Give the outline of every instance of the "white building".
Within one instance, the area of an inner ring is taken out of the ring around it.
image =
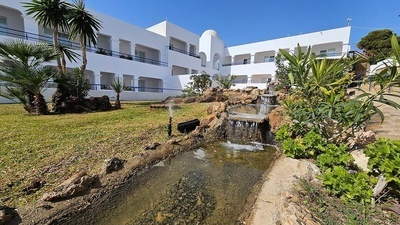
[[[120,95],[122,100],[160,100],[172,95],[181,95],[181,91],[190,80],[190,74],[198,74],[204,71],[212,76],[233,74],[237,76],[235,88],[242,88],[248,86],[257,86],[264,89],[268,80],[274,78],[276,69],[274,59],[280,48],[295,52],[299,43],[303,49],[310,45],[314,53],[318,55],[325,55],[329,57],[340,57],[347,54],[349,49],[350,27],[341,28],[316,32],[230,47],[225,47],[224,41],[220,39],[216,31],[212,30],[207,30],[200,36],[184,29],[167,21],[162,22],[146,29],[133,25],[94,11],[89,11],[101,21],[103,27],[98,34],[98,48],[89,48],[87,53],[88,63],[85,74],[93,85],[89,95],[94,96],[108,95],[114,98],[114,92],[109,88],[114,78],[121,78],[125,86],[130,87]],[[11,38],[18,38],[33,41],[51,41],[51,31],[40,26],[29,16],[25,15],[25,9],[18,0],[0,0],[0,41]],[[66,45],[77,48],[77,53],[81,53],[75,40],[68,40],[68,34],[60,34],[61,41]],[[46,98],[49,99],[55,88],[48,88],[45,93]],[[72,68],[80,66],[81,62],[76,63],[68,62],[67,67]],[[0,98],[0,103],[10,101]]]

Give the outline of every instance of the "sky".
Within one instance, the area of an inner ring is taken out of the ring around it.
[[[390,29],[400,35],[400,0],[382,0],[378,1],[370,0],[273,0],[224,1],[218,0],[96,0],[85,0],[86,7],[133,24],[144,29],[165,20],[192,32],[198,35],[209,29],[215,30],[228,47],[243,44],[313,32],[347,26],[347,21],[350,17],[351,32],[350,43],[353,50],[361,38],[373,30],[384,29]]]

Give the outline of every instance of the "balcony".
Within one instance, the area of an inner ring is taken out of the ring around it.
[[[129,54],[114,51],[107,49],[102,48],[98,48],[91,46],[86,46],[86,51],[89,52],[100,54],[107,56],[115,57],[128,60],[155,65],[162,66],[168,66],[168,63],[153,59],[144,57],[137,56],[137,55],[133,56]],[[49,42],[47,43],[52,43],[52,38],[46,35],[40,35],[10,28],[2,28],[0,31],[0,36],[5,36],[22,39],[35,42],[40,41]],[[69,47],[74,50],[80,50],[80,44],[75,42],[64,40],[66,39],[59,39],[60,43]]]
[[[170,45],[169,47],[168,45],[168,49],[174,51],[184,54],[197,58],[200,58],[200,56],[192,52],[188,52],[179,48],[175,47]]]

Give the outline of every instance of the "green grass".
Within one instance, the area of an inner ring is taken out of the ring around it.
[[[80,170],[85,170],[90,174],[99,173],[104,160],[114,156],[125,159],[129,159],[145,145],[155,142],[164,142],[169,138],[167,134],[167,127],[169,119],[169,113],[167,109],[149,109],[149,102],[122,103],[123,109],[105,112],[38,116],[28,115],[19,104],[8,104],[0,105],[0,205],[5,204],[15,206],[20,206],[36,199],[44,193],[62,182],[72,174]],[[180,136],[176,128],[177,123],[196,118],[202,119],[206,116],[207,103],[182,104],[180,109],[174,110],[173,119],[173,135]],[[35,178],[45,179],[47,186],[34,195],[26,195],[21,191]]]

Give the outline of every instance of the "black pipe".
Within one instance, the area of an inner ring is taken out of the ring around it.
[[[168,132],[168,136],[171,136],[172,132],[172,117],[169,118]]]

